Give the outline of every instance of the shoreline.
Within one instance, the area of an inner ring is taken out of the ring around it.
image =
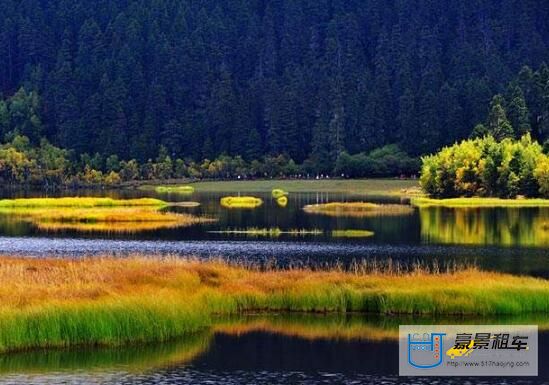
[[[420,208],[434,207],[457,208],[475,208],[479,207],[494,208],[507,208],[542,207],[549,207],[549,199],[537,198],[531,198],[509,199],[485,197],[450,198],[437,199],[433,198],[418,197],[416,198],[411,198],[411,205]]]

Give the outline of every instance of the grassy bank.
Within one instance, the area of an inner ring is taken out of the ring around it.
[[[549,207],[549,199],[511,199],[489,198],[476,197],[464,198],[435,199],[422,197],[412,198],[411,202],[414,206],[421,207],[446,207],[450,208],[463,207],[524,207]]]
[[[270,193],[274,190],[280,189],[289,193],[299,193],[314,192],[345,193],[373,195],[388,195],[392,196],[405,195],[417,195],[419,187],[419,182],[415,180],[383,179],[343,179],[301,180],[291,180],[271,179],[269,180],[247,180],[195,182],[190,185],[195,188],[195,192],[212,192],[235,193],[241,192],[252,193]],[[147,190],[155,189],[157,187],[151,186],[142,186],[141,188]],[[171,186],[164,186],[168,188]]]
[[[168,259],[162,260],[142,258],[118,259],[112,258],[73,260],[5,258],[0,262],[0,351],[41,347],[77,345],[81,344],[112,345],[149,341],[162,341],[211,327],[213,315],[232,314],[248,311],[353,312],[420,314],[525,314],[549,312],[549,280],[485,272],[469,269],[459,271],[435,272],[418,269],[402,275],[392,270],[368,271],[356,269],[351,273],[338,270],[318,271],[304,269],[262,271],[248,267],[232,266],[220,262]]]

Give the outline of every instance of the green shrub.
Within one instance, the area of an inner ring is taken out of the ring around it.
[[[548,173],[546,164],[548,156],[544,154],[540,145],[531,139],[529,135],[525,135],[519,141],[508,138],[499,142],[490,136],[466,140],[444,148],[437,154],[427,156],[422,158],[422,163],[420,183],[424,191],[434,197],[491,196],[510,198],[520,195],[531,197],[542,196],[547,196],[549,189],[547,185]]]

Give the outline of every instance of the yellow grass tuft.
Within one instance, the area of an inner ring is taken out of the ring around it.
[[[193,186],[185,185],[181,186],[157,186],[155,187],[155,191],[159,193],[171,193],[184,194],[186,195],[194,193],[195,190]]]
[[[273,189],[271,193],[273,198],[278,199],[284,197],[288,195],[288,192],[285,191],[281,189]]]
[[[220,201],[221,206],[228,208],[237,208],[252,209],[261,206],[263,203],[262,199],[256,197],[250,196],[229,196],[223,197]]]

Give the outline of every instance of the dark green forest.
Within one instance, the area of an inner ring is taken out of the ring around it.
[[[465,138],[491,133],[499,138],[529,134],[542,144],[549,138],[549,67],[549,2],[545,0],[271,0],[96,0],[0,0],[0,128],[4,153],[10,148],[26,157],[42,174],[49,163],[62,176],[67,168],[80,166],[79,171],[119,172],[132,163],[129,173],[138,177],[167,176],[206,174],[214,160],[224,159],[233,174],[239,168],[255,175],[280,172],[344,173],[350,176],[413,174],[419,167],[418,157]],[[0,170],[5,179],[28,180],[30,172],[18,171],[17,179],[6,164],[21,161],[12,154],[3,155]]]

